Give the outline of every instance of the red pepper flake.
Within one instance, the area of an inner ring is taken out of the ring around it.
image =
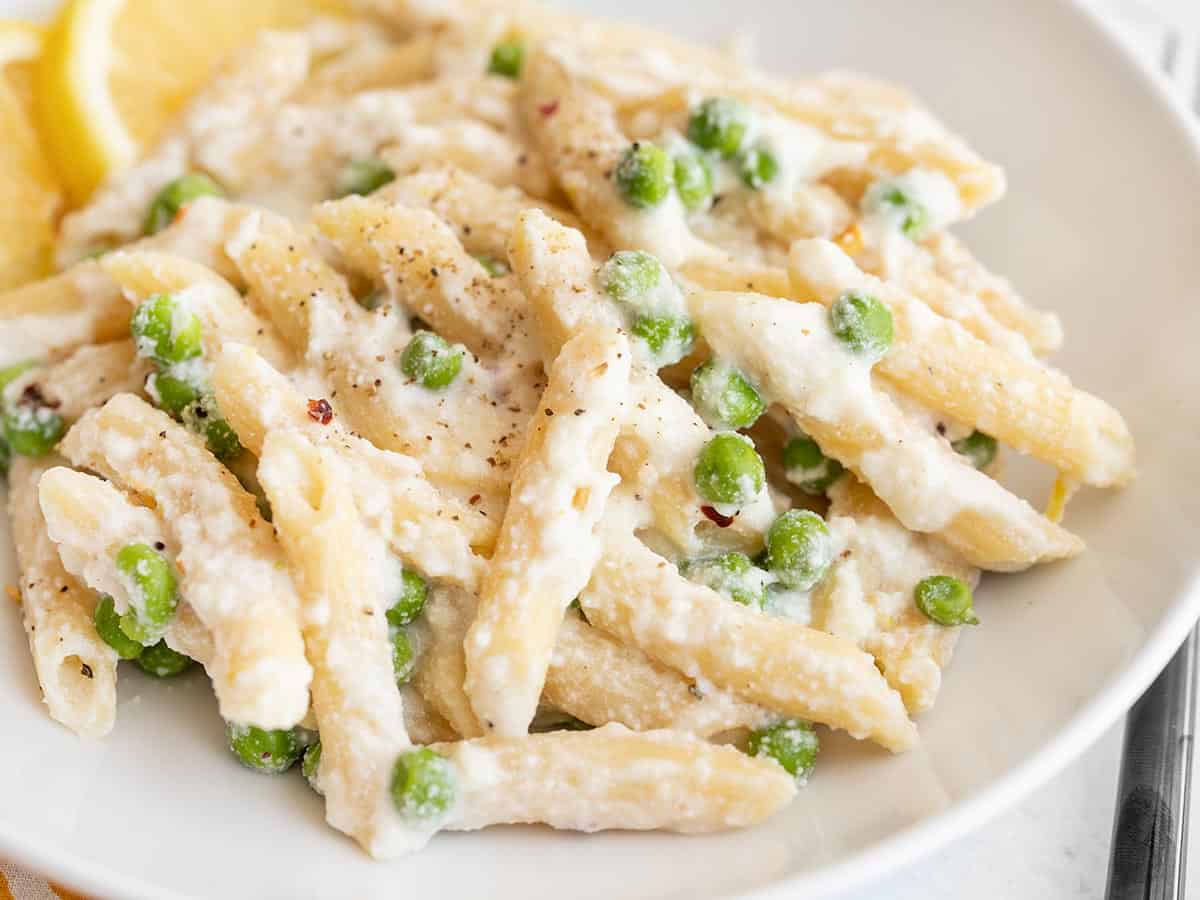
[[[320,399],[309,399],[307,405],[307,413],[310,418],[322,425],[328,425],[332,422],[334,415],[333,409],[328,400],[322,398]]]
[[[553,115],[558,111],[560,104],[559,99],[554,100],[538,106],[538,110],[541,115],[545,117],[549,117]]]
[[[707,518],[716,524],[719,528],[728,528],[734,521],[737,516],[726,516],[717,511],[713,506],[702,506],[701,511]]]

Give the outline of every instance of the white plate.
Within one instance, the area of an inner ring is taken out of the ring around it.
[[[1076,562],[1017,577],[988,579],[978,605],[984,624],[963,639],[937,710],[922,718],[922,748],[896,758],[851,741],[829,738],[815,779],[788,812],[753,832],[702,838],[616,834],[586,837],[522,828],[441,837],[420,857],[385,865],[370,863],[350,842],[323,826],[320,801],[298,777],[267,779],[242,769],[226,753],[215,706],[201,673],[164,685],[123,670],[118,729],[106,743],[82,743],[44,716],[14,605],[0,605],[0,853],[97,895],[126,897],[317,898],[635,898],[822,895],[876,878],[959,835],[1045,781],[1114,721],[1171,655],[1200,609],[1200,382],[1196,348],[1200,334],[1200,154],[1180,110],[1081,12],[1064,1],[1014,4],[979,0],[844,0],[838,3],[744,0],[735,5],[741,22],[756,29],[765,61],[782,72],[851,66],[909,83],[984,153],[1008,166],[1012,196],[967,229],[980,254],[1041,304],[1062,312],[1069,340],[1060,362],[1080,384],[1111,400],[1125,413],[1139,442],[1141,479],[1123,494],[1084,493],[1071,506],[1068,524],[1088,538],[1090,553]],[[612,14],[641,16],[702,38],[729,34],[727,0],[661,3],[605,0]]]

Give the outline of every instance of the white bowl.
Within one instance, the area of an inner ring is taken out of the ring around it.
[[[987,579],[978,607],[985,624],[964,636],[937,709],[921,719],[922,747],[900,758],[837,737],[827,740],[815,779],[789,810],[755,831],[704,838],[624,834],[586,837],[525,828],[440,837],[419,857],[389,864],[371,863],[355,846],[323,825],[320,801],[298,777],[267,779],[240,768],[224,749],[221,722],[201,672],[164,685],[123,669],[117,730],[105,743],[82,742],[44,716],[15,605],[0,604],[0,853],[101,896],[261,898],[545,898],[819,896],[875,878],[946,843],[1039,785],[1079,753],[1120,715],[1171,655],[1200,610],[1200,384],[1196,348],[1200,330],[1200,155],[1184,115],[1084,12],[1064,1],[1032,3],[850,0],[835,3],[741,0],[735,24],[755,29],[765,62],[783,72],[849,66],[909,83],[984,153],[1008,166],[1012,196],[967,229],[980,254],[1037,302],[1063,314],[1069,342],[1059,361],[1078,383],[1117,404],[1139,440],[1141,478],[1123,493],[1084,492],[1070,507],[1068,525],[1087,538],[1091,551],[1079,560],[1021,576]],[[730,33],[727,0],[660,3],[606,0],[609,14],[645,18],[704,39]],[[0,0],[0,13],[30,7],[30,0]],[[13,581],[11,561],[3,560],[0,576]]]

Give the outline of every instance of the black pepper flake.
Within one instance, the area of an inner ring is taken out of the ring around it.
[[[544,411],[545,416],[549,417],[553,417],[555,414],[553,410],[547,407]]]
[[[81,667],[80,670],[82,675],[90,680],[94,677],[92,668],[86,663],[81,663]]]
[[[470,505],[474,505],[478,503],[481,499],[481,495],[477,493],[471,496],[468,501]]]
[[[156,541],[154,544],[154,548],[159,551],[165,550],[165,543],[161,541]]]
[[[62,585],[59,590],[59,593],[65,593],[69,590],[67,585]]]
[[[439,270],[435,267],[431,267],[430,271],[431,275],[435,278],[439,277]]]
[[[573,415],[577,416],[581,416],[585,413],[585,409],[576,409],[573,411]]]
[[[942,422],[938,422],[936,426],[936,430],[938,434],[944,436],[947,430],[946,425]]]

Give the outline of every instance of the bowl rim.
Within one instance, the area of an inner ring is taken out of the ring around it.
[[[1051,739],[1023,762],[975,794],[927,820],[901,830],[836,863],[820,866],[749,891],[720,895],[748,900],[783,900],[802,891],[806,900],[821,900],[871,885],[903,868],[920,862],[1017,804],[1072,763],[1123,715],[1169,662],[1200,618],[1200,566],[1139,650]],[[0,850],[6,862],[40,873],[68,888],[97,896],[118,896],[132,900],[189,900],[189,895],[63,852],[49,843],[25,837],[0,825]],[[1109,57],[1124,79],[1135,81],[1189,146],[1195,167],[1200,171],[1200,116],[1188,107],[1163,72],[1142,58],[1088,0],[1055,0]]]

